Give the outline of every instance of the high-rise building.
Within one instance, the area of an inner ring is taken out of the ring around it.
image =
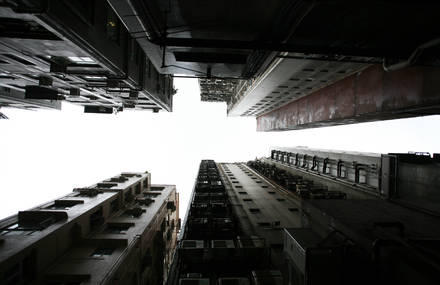
[[[69,1],[65,0],[11,0],[0,3],[1,44],[0,49],[0,83],[8,97],[8,101],[1,99],[5,106],[23,106],[22,98],[29,100],[64,100],[85,106],[85,112],[109,113],[124,109],[147,109],[172,111],[173,77],[199,78],[202,101],[227,101],[229,116],[256,116],[259,131],[286,130],[426,115],[439,113],[440,100],[438,95],[439,79],[438,33],[436,28],[440,23],[436,12],[440,7],[435,1],[422,1],[411,3],[368,1],[363,2],[286,0],[268,2],[263,0],[213,1],[202,4],[198,1],[122,0]]]
[[[260,56],[248,55],[246,63],[254,72],[231,78],[222,77],[222,73],[216,73],[214,63],[208,77],[204,77],[199,80],[202,101],[226,101],[228,116],[257,116],[257,131],[275,131],[317,127],[439,114],[440,98],[437,91],[439,87],[438,48],[440,41],[436,32],[430,28],[422,32],[405,25],[407,15],[420,17],[418,21],[426,26],[440,24],[430,9],[439,9],[439,4],[419,3],[415,5],[406,5],[402,3],[381,3],[374,1],[359,3],[340,1],[327,2],[317,1],[278,1],[269,7],[259,6],[259,2],[250,4],[253,8],[236,9],[224,3],[223,8],[230,14],[229,22],[237,14],[243,14],[242,22],[234,27],[234,32],[225,30],[221,37],[205,32],[211,28],[207,25],[199,27],[188,25],[188,30],[198,31],[197,35],[204,38],[188,37],[184,39],[169,39],[170,43],[198,47],[217,46],[232,52],[251,50]],[[256,31],[253,21],[260,21],[266,24],[266,30],[262,29],[259,35],[249,33],[237,40],[234,36],[252,27]],[[223,9],[215,9],[217,15],[222,15]],[[273,19],[270,23],[264,22],[269,18]],[[392,24],[384,19],[392,19]],[[394,47],[400,45],[399,52]],[[254,13],[252,18],[247,13]]]
[[[354,123],[430,115],[439,113],[439,98],[437,93],[439,68],[418,66],[394,71],[386,71],[381,65],[352,58],[347,61],[342,57],[339,61],[312,57],[306,58],[290,53],[280,53],[261,73],[251,79],[234,81],[211,79],[199,79],[202,101],[227,101],[228,116],[257,116],[257,130],[262,131],[288,130],[329,126]]]
[[[432,157],[425,153],[403,154],[382,154],[333,151],[304,148],[273,148],[270,157],[244,163],[217,163],[208,160],[201,162],[199,172],[181,234],[178,248],[167,284],[301,284],[411,284],[417,282],[424,284],[439,284],[438,270],[440,265],[439,236],[440,214],[437,178],[440,165],[437,153]]]
[[[174,185],[151,185],[151,174],[146,173],[123,173],[86,188],[77,188],[70,194],[7,218],[0,221],[0,284],[161,284],[165,282],[173,256],[180,224],[178,215],[179,197]]]
[[[27,108],[46,107],[60,109],[60,102],[64,101],[84,106],[84,113],[112,113],[127,109],[160,111],[172,111],[172,98],[175,93],[172,76],[160,72],[121,21],[107,1],[34,1],[5,1],[0,4],[0,29],[1,33],[0,56],[0,107],[16,107]]]
[[[217,164],[211,160],[203,160],[201,164],[186,218],[181,233],[179,246],[168,280],[170,284],[198,284],[202,285],[217,284],[250,284],[251,277],[258,284],[283,284],[280,271],[272,270],[282,251],[282,240],[277,238],[278,230],[284,226],[291,227],[298,226],[300,222],[298,218],[289,214],[299,209],[297,205],[282,194],[275,194],[273,186],[260,180],[249,171],[246,166],[233,164]],[[263,210],[261,204],[267,203],[276,210],[272,213]],[[261,187],[265,187],[265,192],[255,190]]]

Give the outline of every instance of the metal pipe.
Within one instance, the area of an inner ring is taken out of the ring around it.
[[[383,69],[388,72],[389,72],[405,68],[414,65],[420,56],[421,56],[425,49],[433,47],[440,44],[440,37],[435,39],[427,42],[417,47],[407,60],[403,61],[393,64],[388,64],[386,58],[383,61]]]

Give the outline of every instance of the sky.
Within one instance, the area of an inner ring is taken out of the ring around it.
[[[256,122],[254,117],[226,117],[226,103],[200,102],[198,80],[177,78],[174,83],[178,91],[174,98],[173,112],[127,111],[116,114],[84,114],[82,107],[63,102],[62,111],[54,110],[27,111],[14,109],[1,109],[10,120],[0,120],[0,219],[68,194],[74,188],[88,186],[123,172],[151,172],[153,184],[175,184],[180,195],[180,214],[183,219],[201,159],[213,159],[219,162],[241,162],[268,155],[270,146],[305,146],[319,148],[383,153],[414,151],[440,153],[440,135],[438,131],[440,116],[433,116],[303,130],[276,132],[256,132]]]

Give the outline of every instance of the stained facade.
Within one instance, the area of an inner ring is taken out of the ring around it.
[[[168,271],[171,264],[180,223],[178,214],[179,198],[175,186],[151,184],[151,174],[146,173],[123,173],[86,188],[77,188],[70,194],[7,218],[0,221],[0,284],[94,284],[163,284],[166,280]]]

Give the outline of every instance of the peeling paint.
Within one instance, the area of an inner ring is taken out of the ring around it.
[[[385,72],[380,65],[372,65],[361,73],[354,74],[337,82],[261,116],[257,117],[257,131],[270,131],[309,128],[391,119],[428,115],[440,114],[440,79],[440,68],[430,67],[413,67],[389,73]]]

